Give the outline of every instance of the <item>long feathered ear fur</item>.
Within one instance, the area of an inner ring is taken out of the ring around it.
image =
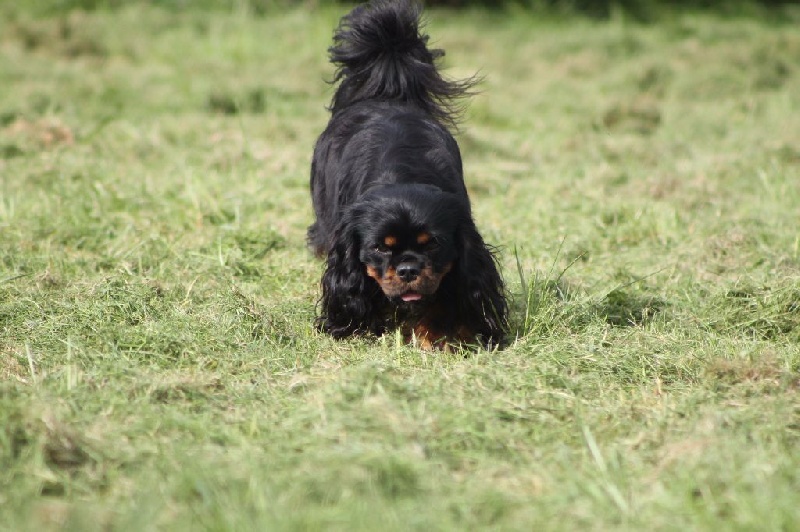
[[[457,308],[462,321],[478,337],[484,345],[500,345],[507,331],[507,319],[508,313],[503,281],[498,269],[495,257],[492,251],[484,242],[471,219],[463,224],[459,234],[459,258],[456,271],[458,290]]]
[[[338,225],[334,233],[334,243],[328,254],[326,268],[322,278],[321,314],[317,319],[317,328],[336,338],[343,338],[354,334],[381,333],[381,326],[378,320],[380,314],[377,310],[380,300],[379,287],[368,278],[364,267],[359,258],[360,241],[356,228],[358,213],[356,209],[350,209]]]

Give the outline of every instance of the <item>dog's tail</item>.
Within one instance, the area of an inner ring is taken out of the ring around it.
[[[334,35],[334,44],[329,50],[331,62],[338,67],[333,83],[340,82],[330,108],[333,113],[357,102],[366,100],[399,101],[412,103],[446,123],[455,124],[460,112],[455,100],[469,94],[470,89],[476,82],[475,77],[460,81],[446,80],[440,75],[435,63],[445,52],[437,49],[430,50],[427,46],[428,36],[421,33],[421,7],[413,0],[375,0],[357,7],[342,19]]]

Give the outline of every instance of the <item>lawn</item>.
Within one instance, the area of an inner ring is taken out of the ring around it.
[[[168,10],[137,3],[112,11],[38,13],[5,1],[0,15],[0,530],[678,530],[795,530],[800,528],[800,37],[794,22],[688,14],[641,26],[618,16],[607,22],[473,11],[431,11],[428,29],[435,44],[447,49],[446,74],[484,77],[458,132],[476,220],[486,240],[497,246],[512,302],[511,342],[505,350],[456,353],[423,352],[390,337],[335,342],[313,328],[322,264],[305,249],[305,229],[312,219],[308,189],[310,150],[326,122],[333,70],[325,58],[333,29],[346,7],[308,7],[266,12]]]

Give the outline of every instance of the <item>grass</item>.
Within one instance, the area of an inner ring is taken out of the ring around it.
[[[425,353],[401,344],[397,337],[334,342],[312,327],[322,266],[305,249],[304,232],[312,218],[306,180],[313,141],[324,126],[332,72],[324,54],[341,9],[294,9],[254,18],[243,12],[169,11],[137,4],[122,9],[35,17],[9,3],[0,22],[0,530],[530,529],[791,530],[800,527],[800,186],[800,68],[800,38],[793,25],[685,14],[650,26],[581,20],[542,21],[477,12],[432,12],[429,29],[436,44],[448,49],[447,72],[456,77],[479,73],[486,77],[459,133],[476,219],[487,240],[499,246],[513,304],[514,341],[505,351],[464,354]]]

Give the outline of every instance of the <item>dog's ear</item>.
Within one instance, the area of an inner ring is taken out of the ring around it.
[[[334,232],[334,242],[328,254],[326,268],[322,278],[321,312],[317,320],[317,328],[336,338],[342,338],[356,334],[371,333],[379,334],[376,309],[379,303],[379,288],[368,277],[359,256],[361,243],[359,234],[357,229],[363,214],[357,206],[346,211]]]
[[[458,256],[456,272],[457,290],[457,306],[461,322],[485,345],[497,345],[501,343],[507,329],[507,306],[503,281],[499,271],[493,251],[485,244],[470,216],[461,223],[457,238]]]

